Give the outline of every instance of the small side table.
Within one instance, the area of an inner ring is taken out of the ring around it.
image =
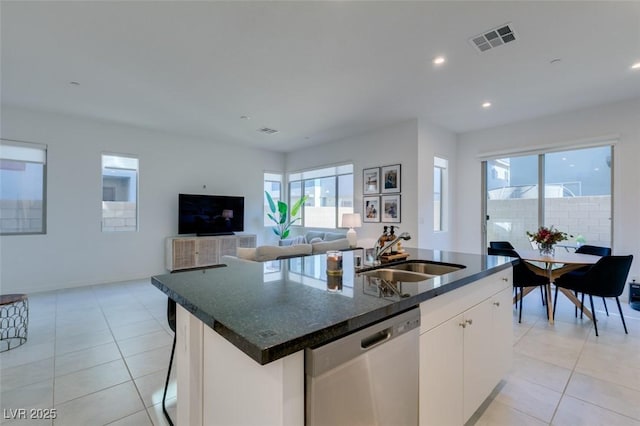
[[[0,352],[4,352],[22,345],[27,341],[28,321],[28,298],[26,294],[9,294],[0,296]]]

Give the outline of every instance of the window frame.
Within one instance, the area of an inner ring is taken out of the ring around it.
[[[48,147],[46,144],[8,139],[0,139],[0,161],[4,160],[13,161],[18,161],[31,164],[42,164],[42,204],[41,227],[40,231],[8,232],[4,232],[0,227],[0,236],[34,235],[47,235],[47,186],[48,164]],[[33,161],[18,160],[3,157],[1,146],[10,147],[25,148],[33,150],[37,150],[41,151],[43,157],[41,162]]]
[[[101,232],[111,234],[116,233],[139,232],[140,226],[139,201],[140,159],[138,155],[126,153],[106,152],[107,151],[101,153],[100,159],[101,191]],[[136,179],[135,184],[135,229],[110,229],[110,227],[105,226],[105,213],[103,196],[104,190],[104,172],[105,168],[112,169],[135,171],[135,175]],[[136,160],[136,169],[121,167],[123,168],[105,167],[104,163],[106,156],[113,157],[117,157]]]
[[[322,229],[337,229],[342,228],[341,224],[342,220],[340,213],[341,206],[339,205],[341,197],[339,189],[340,185],[340,177],[351,175],[353,191],[352,198],[352,213],[355,206],[355,194],[354,167],[354,163],[341,163],[341,164],[302,170],[302,171],[287,173],[287,201],[290,207],[292,205],[291,194],[292,194],[291,185],[300,182],[301,196],[305,195],[305,182],[326,178],[334,178],[334,186],[335,200],[334,213],[335,227],[320,227],[306,224],[305,211],[304,207],[300,209],[298,217],[302,220],[291,226],[300,227],[306,227]],[[330,173],[332,168],[334,172]]]
[[[447,232],[448,228],[448,208],[449,176],[448,174],[449,162],[445,157],[434,156],[434,180],[433,191],[434,215],[433,232]],[[438,227],[436,227],[436,218],[435,209],[436,205],[435,174],[437,170],[439,173],[440,181],[439,192],[440,198],[439,203],[439,219]]]
[[[277,183],[280,187],[279,190],[280,198],[274,198],[274,201],[277,205],[277,201],[286,199],[284,192],[284,183],[283,185],[284,174],[280,172],[274,172],[265,171],[263,174],[263,190],[266,183],[269,182]],[[272,211],[268,210],[268,205],[266,200],[266,196],[263,196],[264,205],[263,206],[263,223],[264,227],[272,227],[274,224],[272,220],[266,215]]]

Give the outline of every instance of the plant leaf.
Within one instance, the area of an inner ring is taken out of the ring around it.
[[[288,229],[286,230],[285,230],[281,237],[281,239],[284,239],[288,237],[290,233],[290,230]]]
[[[265,190],[265,195],[267,199],[269,206],[271,212],[274,213],[276,212],[276,209],[274,201],[271,195],[266,191]],[[275,222],[275,219],[274,220]]]
[[[304,203],[305,203],[308,198],[307,194],[294,203],[294,204],[291,209],[291,215],[292,217],[297,215],[299,210]]]

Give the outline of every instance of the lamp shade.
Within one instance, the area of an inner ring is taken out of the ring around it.
[[[362,226],[361,221],[361,215],[358,213],[344,213],[342,217],[342,227],[357,228]]]

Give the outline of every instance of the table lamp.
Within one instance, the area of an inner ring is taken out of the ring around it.
[[[361,223],[361,215],[358,213],[344,213],[342,217],[342,227],[348,227],[350,228],[346,235],[350,247],[352,248],[356,247],[357,243],[357,236],[356,232],[353,228],[358,228],[362,226]]]

